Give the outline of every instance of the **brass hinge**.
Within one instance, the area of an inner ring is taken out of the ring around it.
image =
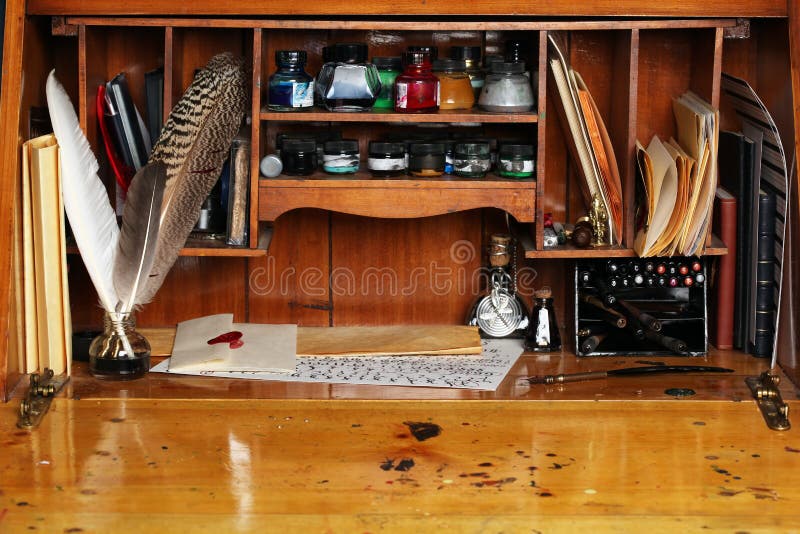
[[[764,371],[759,377],[748,377],[744,380],[749,387],[767,425],[770,429],[777,430],[787,430],[791,427],[788,416],[789,406],[783,401],[778,388],[780,381],[780,377],[776,374],[772,374],[768,371]]]
[[[47,367],[42,374],[35,373],[30,376],[30,386],[25,397],[21,402],[17,427],[25,429],[32,429],[38,427],[42,419],[49,409],[52,399],[69,379],[69,377],[65,375],[54,378],[54,372]]]

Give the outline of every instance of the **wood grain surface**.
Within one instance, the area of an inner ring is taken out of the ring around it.
[[[786,16],[787,6],[784,0],[732,0],[725,2],[705,2],[701,0],[670,0],[662,2],[643,2],[639,0],[599,0],[577,3],[566,0],[532,3],[525,0],[478,0],[467,3],[450,0],[376,0],[356,6],[331,0],[314,3],[301,3],[289,1],[244,0],[234,3],[222,3],[210,0],[198,0],[194,2],[161,2],[154,0],[131,0],[117,4],[102,0],[83,0],[77,4],[56,0],[31,0],[28,4],[28,12],[33,14],[58,15],[253,15],[261,16],[279,14],[292,15],[315,15],[321,12],[331,15],[441,15],[465,14],[488,15],[589,16],[673,17],[690,15],[699,17],[728,16],[735,17]]]
[[[781,433],[767,430],[752,403],[660,401],[624,402],[395,402],[163,400],[77,400],[58,398],[40,428],[31,433],[14,428],[16,414],[13,405],[0,406],[0,432],[3,436],[0,529],[10,532],[138,532],[251,532],[283,529],[335,532],[422,531],[477,532],[612,532],[627,531],[684,532],[714,531],[787,532],[800,522],[800,436],[796,429]]]

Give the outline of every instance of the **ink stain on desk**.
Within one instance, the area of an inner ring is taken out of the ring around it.
[[[743,490],[738,490],[738,491],[730,489],[725,488],[723,487],[718,493],[718,495],[725,497],[732,497],[738,494],[743,493]]]
[[[692,425],[699,426],[706,426],[706,423],[702,421],[696,421],[692,423],[694,424]]]
[[[379,467],[384,471],[388,471],[394,468],[394,459],[388,459],[388,458],[381,463]]]
[[[120,423],[125,421],[125,418],[117,417],[115,417],[111,419],[110,418],[110,422],[115,423]]]
[[[487,480],[476,482],[474,482],[470,485],[477,487],[497,487],[498,489],[507,484],[514,483],[517,479],[514,477],[506,477],[508,478],[493,480]]]
[[[730,475],[730,472],[727,470],[719,467],[715,465],[711,465],[711,469],[720,474],[726,475]]]
[[[546,456],[551,457],[556,457],[557,455],[557,454],[550,452],[552,453],[547,453]]]
[[[415,466],[415,461],[411,458],[403,458],[395,465],[395,458],[386,458],[379,466],[381,470],[388,471],[392,470],[404,472],[408,471]]]
[[[494,465],[490,462],[484,462],[477,465],[480,467],[491,467]]]
[[[800,453],[800,449],[792,448],[794,447],[785,446],[785,451],[787,452],[796,453]]]
[[[419,441],[423,441],[441,435],[442,429],[438,424],[425,422],[415,422],[407,421],[402,424],[407,426],[415,438]]]
[[[409,458],[405,458],[400,461],[395,468],[396,471],[408,471],[414,467],[415,463],[413,459]]]
[[[102,450],[97,450],[96,452],[95,450],[95,455],[102,456],[109,456],[112,454],[108,451]]]

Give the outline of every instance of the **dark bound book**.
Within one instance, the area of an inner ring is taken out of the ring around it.
[[[120,73],[107,83],[107,95],[114,109],[119,114],[118,126],[121,126],[122,142],[122,149],[130,158],[131,166],[137,171],[146,164],[148,156],[142,132],[139,123],[138,115],[129,91],[127,81],[124,73]],[[127,157],[122,157],[128,164]]]
[[[158,139],[162,127],[163,119],[164,70],[160,66],[159,68],[145,73],[145,87],[146,109],[148,131],[152,145],[154,145]]]
[[[751,263],[752,257],[751,253],[754,237],[752,230],[757,192],[753,187],[753,180],[755,169],[755,143],[740,132],[720,131],[718,155],[719,183],[737,199],[736,260],[736,278],[734,304],[733,344],[735,348],[746,349],[751,316],[747,311],[752,309],[750,288],[754,282],[755,276]]]
[[[756,276],[756,297],[753,308],[754,334],[749,343],[749,350],[753,355],[761,357],[771,357],[775,332],[775,311],[774,286],[776,199],[775,194],[759,190],[759,201],[757,245],[758,254]]]

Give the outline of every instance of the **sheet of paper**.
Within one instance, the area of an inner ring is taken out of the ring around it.
[[[328,383],[439,387],[464,389],[495,390],[513,366],[523,351],[522,340],[482,340],[483,350],[480,355],[462,356],[389,356],[347,357],[298,357],[296,372],[288,375],[252,372],[225,373],[191,370],[175,372],[167,359],[153,368],[150,372],[166,372],[179,374],[200,375],[234,378],[299,382],[319,382]]]

